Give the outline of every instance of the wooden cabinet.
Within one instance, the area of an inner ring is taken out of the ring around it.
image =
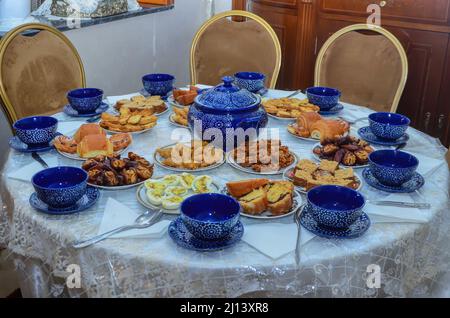
[[[357,23],[366,23],[368,17],[367,6],[374,3],[381,5],[381,24],[399,39],[408,55],[409,65],[409,77],[399,107],[398,112],[406,115],[411,118],[414,127],[440,139],[448,147],[450,142],[450,0],[387,0],[383,1],[361,0],[239,0],[235,2],[235,9],[246,9],[263,17],[273,26],[279,37],[282,45],[284,59],[278,87],[289,89],[305,88],[313,85],[313,78],[316,55],[325,41],[335,32],[346,26]]]

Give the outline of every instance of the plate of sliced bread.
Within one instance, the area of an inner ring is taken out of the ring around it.
[[[227,183],[223,192],[237,199],[241,206],[241,215],[250,218],[257,219],[270,220],[287,217],[296,212],[302,205],[302,197],[295,189],[293,182],[283,180],[277,181],[266,179],[252,179]]]
[[[304,159],[299,161],[296,167],[288,170],[283,175],[284,179],[293,182],[297,190],[302,193],[306,193],[310,190],[318,186],[327,185],[337,185],[347,187],[358,191],[361,189],[363,184],[360,178],[354,172],[353,168],[340,168],[338,163],[334,161],[323,160],[319,163],[316,163],[310,160]]]

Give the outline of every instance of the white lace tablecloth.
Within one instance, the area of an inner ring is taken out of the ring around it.
[[[50,216],[36,212],[30,207],[28,200],[33,191],[32,184],[6,178],[5,174],[33,161],[29,155],[11,151],[2,179],[8,191],[2,191],[3,211],[0,221],[0,242],[6,243],[15,258],[18,270],[21,275],[23,292],[28,296],[121,297],[234,297],[259,290],[267,295],[356,297],[403,296],[429,296],[443,273],[447,272],[450,259],[449,234],[450,225],[448,191],[449,187],[449,171],[446,163],[426,178],[426,186],[416,196],[417,201],[426,200],[432,204],[432,210],[422,210],[428,221],[424,224],[392,223],[374,224],[364,237],[353,240],[329,240],[316,237],[302,248],[302,262],[300,267],[296,267],[293,252],[275,261],[243,242],[227,250],[210,253],[199,253],[179,248],[166,233],[161,239],[112,239],[83,250],[75,250],[68,245],[72,240],[87,238],[97,234],[107,199],[111,197],[139,212],[146,211],[135,199],[135,189],[113,192],[103,191],[99,202],[88,211],[69,216]],[[168,113],[160,118],[156,128],[150,132],[136,136],[130,150],[151,158],[155,149],[170,143],[174,127],[168,121]],[[437,140],[410,128],[411,140],[405,150],[444,161],[445,148]],[[312,143],[297,139],[286,132],[287,122],[270,119],[269,128],[279,128],[282,141],[301,158],[311,158]],[[249,179],[253,176],[240,172],[226,164],[209,173],[223,186],[227,180]],[[69,289],[65,287],[66,268],[70,264],[80,264],[82,289]],[[382,289],[369,289],[366,284],[367,268],[371,263],[381,266]],[[366,116],[370,110],[347,104],[343,115],[355,118]],[[382,199],[388,195],[364,185],[362,192],[368,199]],[[80,166],[80,162],[57,156],[60,165]],[[155,177],[171,172],[156,167]],[[271,91],[269,96],[285,96],[287,92]],[[73,119],[58,113],[57,118],[64,121]],[[12,212],[10,224],[5,216],[7,211]],[[253,224],[253,220],[243,219],[243,224]],[[294,222],[290,216],[282,222]],[[360,122],[356,127],[361,127],[366,122]]]

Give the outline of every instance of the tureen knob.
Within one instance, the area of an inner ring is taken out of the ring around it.
[[[226,76],[222,78],[223,83],[224,81],[224,86],[227,87],[231,87],[233,82],[234,82],[234,78],[230,76]]]

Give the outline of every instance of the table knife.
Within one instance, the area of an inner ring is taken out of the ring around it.
[[[37,152],[32,152],[32,158],[38,162],[46,169],[50,168],[49,167],[48,165]]]
[[[410,202],[390,201],[369,201],[367,202],[374,205],[383,206],[388,206],[399,207],[408,208],[427,209],[431,209],[431,204],[427,203],[416,203]]]

